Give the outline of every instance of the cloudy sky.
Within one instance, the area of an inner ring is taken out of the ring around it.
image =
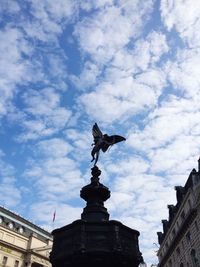
[[[91,158],[90,154],[92,139],[91,128],[95,121],[105,133],[125,135],[127,141],[112,147],[108,153],[100,156],[99,166],[102,171],[102,182],[112,190],[112,197],[106,204],[112,219],[120,220],[125,224],[140,231],[140,248],[148,264],[157,263],[156,253],[157,231],[162,230],[160,220],[168,217],[167,204],[176,203],[174,186],[184,184],[192,168],[197,166],[200,144],[200,30],[200,3],[195,0],[57,0],[1,0],[0,7],[0,175],[0,204],[51,230],[69,223],[79,218],[85,203],[79,197],[80,188],[90,181]],[[56,208],[56,220],[52,226],[53,213]]]

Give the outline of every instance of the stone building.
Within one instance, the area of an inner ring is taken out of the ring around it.
[[[23,266],[32,267],[46,267],[51,266],[49,259],[49,254],[52,247],[52,237],[50,233],[18,215],[5,208],[0,206],[0,266],[9,267],[25,267]]]
[[[175,186],[177,202],[176,205],[168,205],[169,212],[169,216],[168,220],[162,220],[163,228],[163,232],[158,232],[158,239],[160,246],[158,253],[159,267],[200,267],[200,158],[198,163],[198,171],[193,169],[188,178],[184,186]]]

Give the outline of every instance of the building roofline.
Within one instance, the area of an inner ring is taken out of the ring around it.
[[[51,233],[37,225],[27,219],[24,218],[20,215],[2,206],[0,206],[0,216],[7,216],[7,218],[11,219],[11,220],[20,224],[23,226],[28,228],[34,232],[35,232],[47,238],[48,239],[52,239],[52,237]]]
[[[166,241],[166,236],[167,236],[175,218],[179,212],[182,205],[189,190],[193,188],[196,184],[200,182],[200,170],[196,171],[194,168],[190,173],[184,186],[175,186],[177,199],[177,202],[174,206],[174,213],[172,217],[168,220],[162,220],[162,222],[166,221],[165,225],[163,224],[163,232],[159,232],[159,236],[160,240],[159,242],[160,246],[162,246],[164,242],[165,239]],[[200,167],[200,159],[198,162],[199,164],[199,169]],[[169,216],[170,218],[170,214],[169,212]],[[164,230],[164,227],[165,228],[167,229]],[[169,204],[168,207],[170,206]]]

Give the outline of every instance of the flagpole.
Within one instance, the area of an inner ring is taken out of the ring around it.
[[[56,207],[54,210],[52,221],[52,231],[53,231],[55,227],[54,226],[55,221],[56,217]]]

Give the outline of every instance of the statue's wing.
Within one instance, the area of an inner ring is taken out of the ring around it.
[[[95,140],[99,138],[102,138],[103,136],[103,135],[96,122],[93,126],[92,131],[92,132],[94,139]]]
[[[118,135],[111,135],[113,136],[108,136],[104,137],[105,141],[102,146],[101,148],[103,152],[106,152],[110,145],[112,145],[122,141],[124,141],[127,139],[123,137]]]

